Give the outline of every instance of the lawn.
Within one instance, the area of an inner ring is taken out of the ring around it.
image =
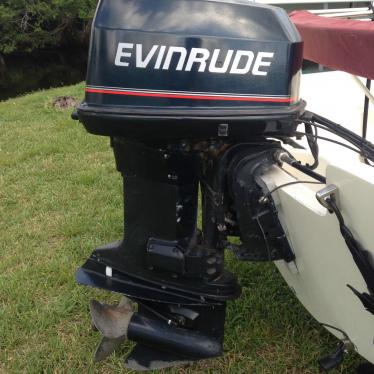
[[[120,238],[122,233],[122,191],[120,175],[116,170],[108,139],[88,134],[79,123],[70,119],[70,110],[55,109],[52,104],[54,96],[71,95],[81,99],[83,89],[81,85],[39,92],[0,103],[0,373],[126,373],[122,366],[122,358],[131,348],[131,343],[125,344],[120,352],[103,363],[93,365],[92,356],[99,339],[98,333],[91,330],[88,309],[89,299],[94,298],[108,302],[118,300],[118,296],[77,285],[74,279],[75,271],[95,247]],[[227,266],[238,275],[243,289],[242,297],[228,306],[224,357],[194,365],[184,369],[165,370],[165,373],[242,373],[297,374],[318,373],[317,359],[333,348],[337,341],[315,322],[298,302],[272,264],[239,263],[228,255]],[[361,359],[352,353],[336,373],[354,373],[354,367]]]

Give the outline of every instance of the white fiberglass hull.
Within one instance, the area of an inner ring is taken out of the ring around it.
[[[315,191],[325,186],[296,184],[279,189],[272,194],[279,212],[279,217],[296,257],[295,262],[288,265],[283,261],[277,261],[276,264],[282,275],[299,300],[320,323],[327,324],[345,332],[358,352],[369,361],[374,363],[374,315],[367,311],[357,297],[347,286],[347,283],[360,292],[368,292],[366,284],[339,230],[338,221],[335,214],[331,214],[316,200]],[[321,157],[321,164],[326,167],[327,184],[335,184],[339,188],[338,203],[347,225],[361,245],[374,256],[374,223],[373,219],[374,205],[374,168],[361,163],[356,157],[344,165],[337,166]],[[278,167],[274,167],[262,177],[270,189],[294,180],[293,170],[284,170]],[[343,334],[334,329],[328,330],[339,338],[343,338]],[[302,160],[303,152],[298,151],[296,157]],[[308,179],[298,173],[297,178],[303,180]]]

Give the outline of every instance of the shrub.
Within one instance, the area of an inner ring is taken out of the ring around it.
[[[97,0],[2,0],[0,4],[0,53],[6,54],[14,52],[30,52],[34,49],[48,47],[54,47],[74,43],[79,44],[86,40],[89,34],[90,24],[94,13]]]

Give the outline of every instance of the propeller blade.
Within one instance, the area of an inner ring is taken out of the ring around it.
[[[90,304],[90,308],[91,316],[93,323],[103,336],[110,339],[116,339],[122,337],[126,337],[129,323],[131,318],[134,313],[131,306],[127,301],[122,305],[115,306],[102,303],[95,300],[91,300]]]
[[[102,361],[108,357],[110,355],[126,340],[126,336],[123,336],[118,338],[112,339],[104,337],[102,339],[99,344],[95,353],[94,360],[94,362],[97,362]]]
[[[133,302],[128,297],[124,296],[122,296],[120,301],[118,305],[120,307],[126,307],[130,310],[133,310]]]

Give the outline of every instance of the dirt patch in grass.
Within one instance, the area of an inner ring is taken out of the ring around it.
[[[79,104],[77,103],[79,103],[77,99],[71,96],[59,96],[55,98],[54,98],[52,103],[55,108],[63,109],[74,108]]]

